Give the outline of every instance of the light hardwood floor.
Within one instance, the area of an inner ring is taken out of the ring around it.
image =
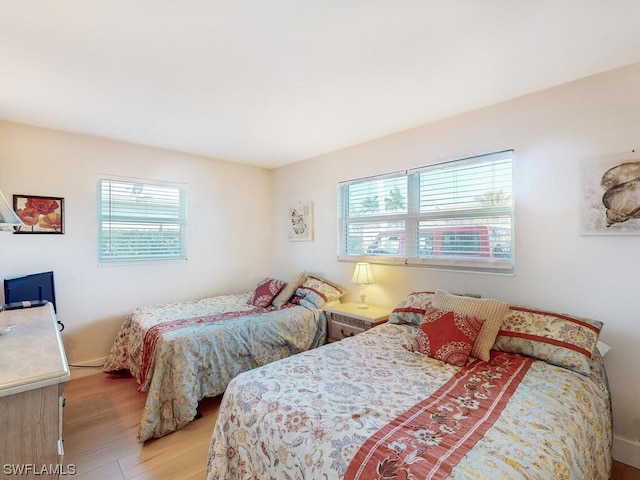
[[[74,464],[78,472],[73,480],[120,480],[129,479],[144,480],[205,480],[207,451],[218,411],[220,397],[204,400],[201,405],[202,416],[182,429],[162,438],[149,441],[142,445],[138,444],[135,438],[145,400],[145,394],[139,393],[134,379],[130,377],[112,377],[100,373],[71,380],[65,389],[66,405],[64,412],[64,425],[65,465]],[[610,480],[640,480],[640,470],[615,462]]]
[[[113,377],[100,373],[71,380],[65,388],[66,404],[64,411],[64,429],[65,465],[75,464],[77,474],[73,480],[122,480],[126,479],[181,480],[201,480],[205,478],[207,452],[219,406],[219,397],[204,400],[201,404],[201,417],[180,430],[162,438],[148,441],[143,445],[137,444],[136,435],[146,395],[137,391],[137,384],[132,377]]]

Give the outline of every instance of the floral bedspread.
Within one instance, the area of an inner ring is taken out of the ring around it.
[[[455,367],[406,350],[402,345],[409,345],[415,333],[415,326],[385,324],[353,337],[241,374],[232,381],[225,392],[209,450],[207,479],[301,479],[320,478],[343,479],[351,461],[365,441],[388,423],[443,386],[462,367]],[[611,444],[612,440],[610,394],[601,358],[596,354],[590,377],[539,361],[533,362],[499,417],[467,454],[453,468],[447,478],[472,480],[509,479],[542,479],[608,480],[611,467]]]
[[[247,303],[250,293],[214,297],[193,301],[142,307],[133,311],[124,322],[113,344],[103,370],[107,372],[129,370],[140,384],[140,390],[148,393],[137,437],[139,442],[163,436],[184,426],[195,418],[199,399],[222,394],[231,379],[240,373],[315,347],[323,343],[326,335],[326,320],[321,311],[298,306],[267,310],[259,309]],[[144,382],[141,368],[145,334],[151,328],[161,323],[197,317],[217,315],[228,312],[246,312],[246,315],[210,323],[201,323],[165,332],[157,340],[152,362]]]

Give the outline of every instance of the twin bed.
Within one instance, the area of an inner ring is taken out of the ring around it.
[[[186,425],[196,417],[199,400],[223,393],[230,380],[240,373],[324,344],[326,336],[326,319],[321,309],[325,304],[337,300],[344,292],[338,288],[312,276],[301,276],[299,280],[287,286],[281,281],[268,279],[260,283],[254,292],[220,296],[191,301],[136,308],[121,326],[102,371],[108,373],[127,371],[137,379],[140,391],[148,393],[137,435],[139,443],[154,438],[161,437]]]
[[[282,305],[253,306],[257,292],[139,309],[126,320],[114,344],[105,371],[130,370],[148,396],[138,434],[139,442],[167,434],[194,419],[199,399],[224,393],[208,454],[208,479],[445,479],[610,479],[612,438],[610,394],[602,359],[597,347],[601,323],[576,317],[509,306],[498,301],[455,296],[440,291],[412,293],[395,308],[388,323],[324,347],[327,326],[321,307],[343,295],[340,289],[312,276],[292,286],[294,294]]]

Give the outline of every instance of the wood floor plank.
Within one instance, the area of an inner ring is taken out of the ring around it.
[[[206,457],[219,405],[220,397],[202,400],[200,408],[202,416],[176,432],[159,439],[153,439],[142,445],[137,443],[136,436],[146,396],[138,392],[135,380],[130,377],[114,377],[103,374],[98,374],[71,380],[65,392],[67,400],[64,416],[65,464],[74,464],[78,472],[76,478],[136,479],[171,480],[203,479],[206,475]]]
[[[123,430],[120,437],[105,444],[100,440],[96,440],[94,447],[90,449],[80,448],[81,444],[65,440],[66,461],[75,465],[79,474],[84,474],[122,458],[142,447],[136,441],[137,427],[127,430]]]
[[[208,445],[201,444],[191,450],[177,454],[156,456],[151,460],[137,465],[135,469],[127,470],[123,469],[125,479],[148,480],[182,478],[188,478],[199,475],[201,479],[206,477],[206,462],[202,462],[202,458],[206,459],[208,449]]]
[[[125,480],[117,461],[113,461],[109,463],[85,473],[79,473],[72,477],[75,480]]]
[[[151,440],[142,445],[136,442],[137,430],[146,396],[137,391],[137,384],[132,377],[111,376],[99,373],[70,380],[65,391],[67,402],[64,411],[65,465],[73,464],[77,470],[74,480],[203,480],[206,476],[207,452],[219,407],[220,397],[205,399],[200,406],[202,416],[176,432],[161,438]],[[611,480],[640,480],[640,470],[614,461]]]

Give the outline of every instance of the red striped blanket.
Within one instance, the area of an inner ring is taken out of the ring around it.
[[[200,324],[216,322],[269,311],[273,309],[256,307],[256,308],[239,312],[227,312],[219,314],[167,321],[150,327],[145,334],[144,341],[141,365],[141,380],[139,390],[143,389],[152,364],[157,342],[161,335],[167,332]]]
[[[489,429],[498,418],[533,362],[530,358],[492,351],[491,361],[487,362],[476,360],[462,369],[430,397],[423,400],[378,431],[363,444],[349,465],[344,480],[398,479],[416,478],[425,479],[445,479],[459,461]]]

